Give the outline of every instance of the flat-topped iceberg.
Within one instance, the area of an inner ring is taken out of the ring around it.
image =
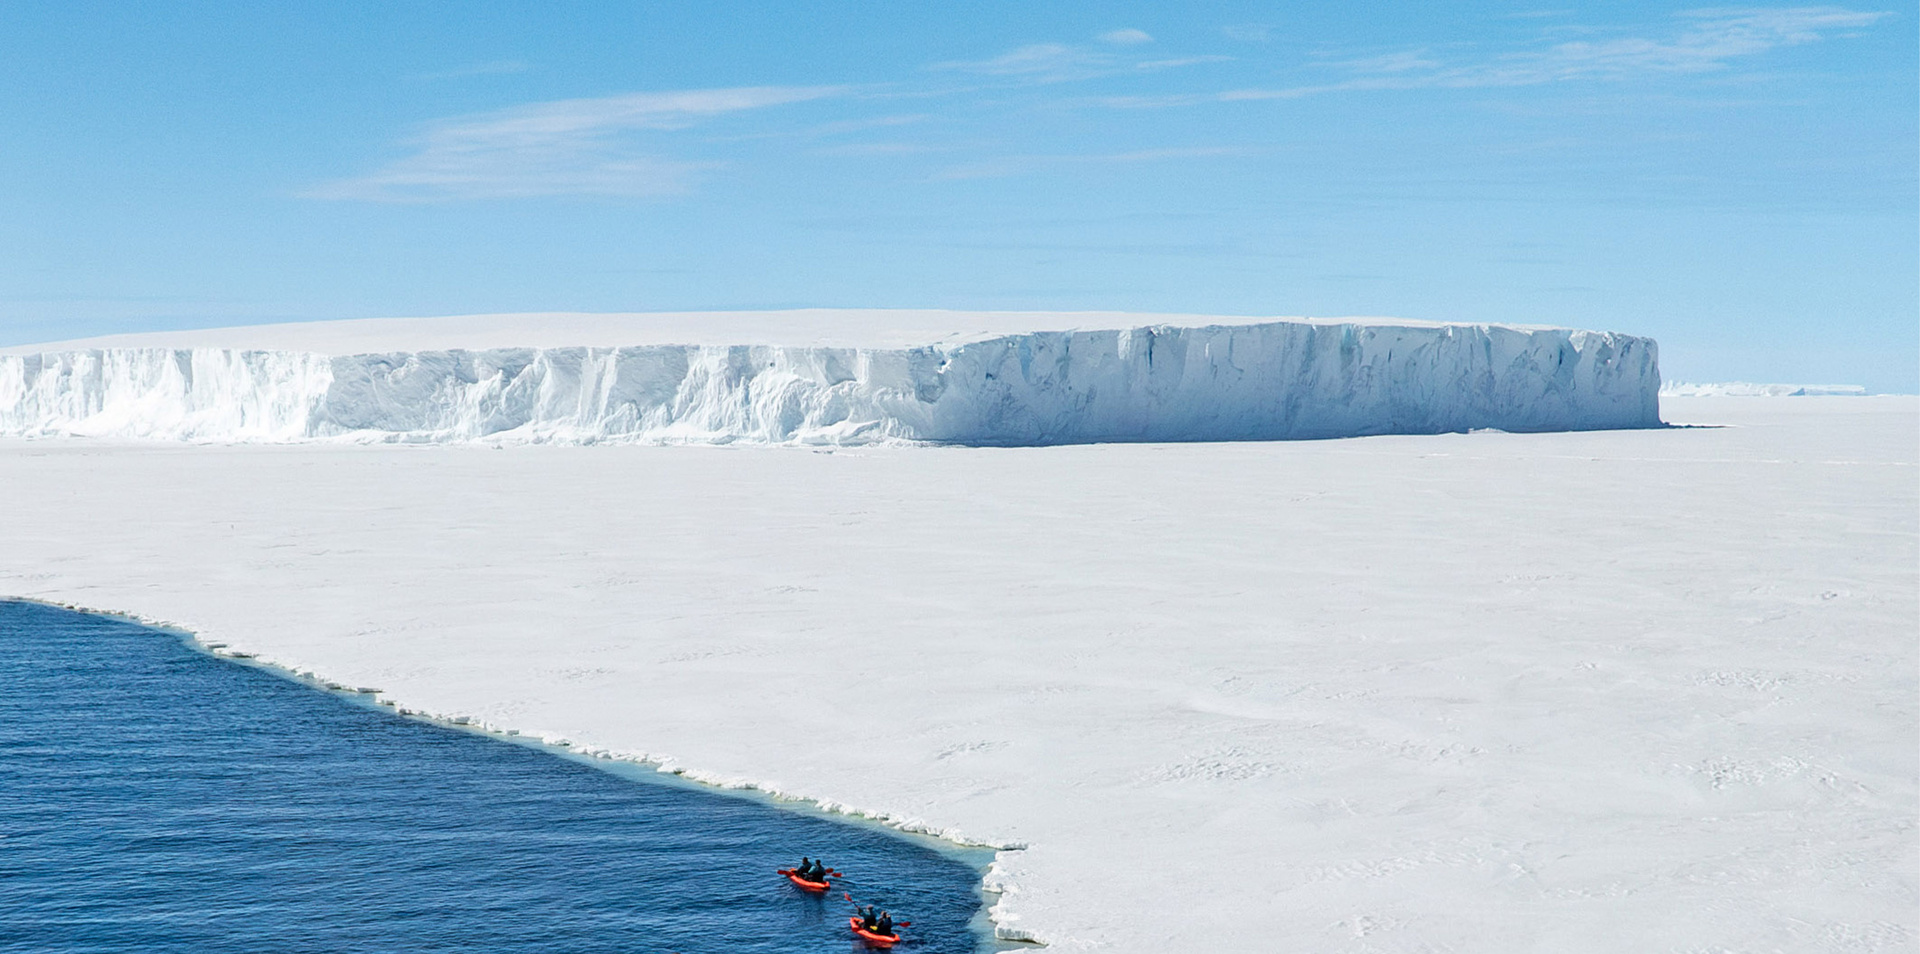
[[[902,343],[901,335],[869,336],[882,343],[739,344],[649,342],[621,345],[352,350],[380,338],[341,336],[332,354],[309,349],[81,342],[0,356],[0,436],[70,435],[221,442],[317,440],[850,444],[912,440],[987,445],[1038,445],[1120,441],[1272,440],[1474,430],[1547,431],[1658,426],[1658,352],[1652,340],[1623,334],[1546,328],[1292,319],[1230,324],[1195,321],[1110,328],[924,335],[920,344]]]

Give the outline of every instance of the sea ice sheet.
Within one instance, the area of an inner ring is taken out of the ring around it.
[[[1668,400],[1668,418],[1705,427],[1522,435],[1487,433],[1291,443],[1107,444],[1044,448],[544,446],[187,445],[66,440],[0,441],[0,593],[138,613],[406,705],[860,810],[1002,846],[1000,924],[1072,952],[1911,950],[1917,938],[1920,594],[1914,398]]]

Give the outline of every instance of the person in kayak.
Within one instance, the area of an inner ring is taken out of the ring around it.
[[[803,875],[807,880],[815,882],[825,882],[827,879],[827,870],[823,863],[819,861],[813,861],[808,869]]]
[[[879,916],[873,929],[874,933],[891,936],[895,933],[893,927],[893,920],[888,912],[882,911]]]
[[[873,906],[867,906],[857,909],[861,917],[862,928],[870,932],[877,933],[878,917]]]

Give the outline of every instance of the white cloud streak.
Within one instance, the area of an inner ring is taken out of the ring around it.
[[[1670,38],[1622,37],[1556,43],[1539,50],[1515,52],[1475,63],[1446,63],[1419,49],[1328,64],[1349,74],[1345,79],[1327,83],[1267,89],[1240,89],[1214,93],[1105,98],[1102,104],[1126,108],[1151,108],[1219,102],[1295,99],[1332,92],[1366,90],[1515,87],[1582,80],[1613,81],[1660,74],[1699,74],[1729,69],[1736,61],[1782,48],[1819,41],[1834,34],[1872,25],[1890,14],[1823,7],[1771,9],[1719,9],[1692,11],[1679,16],[1685,26]]]
[[[990,59],[971,61],[952,61],[934,64],[929,68],[935,71],[954,71],[1034,83],[1054,83],[1090,79],[1136,71],[1151,71],[1232,60],[1230,56],[1212,55],[1142,60],[1133,55],[1058,43],[1041,43],[1022,46]],[[1139,30],[1118,30],[1096,37],[1102,42],[1117,46],[1137,46],[1152,42],[1152,37]]]
[[[662,136],[731,114],[845,95],[848,87],[758,87],[641,93],[538,103],[431,123],[409,142],[410,152],[367,174],[324,183],[303,194],[311,198],[385,202],[422,202],[570,195],[642,197],[690,190],[701,171],[720,163],[663,154]],[[1715,9],[1684,12],[1664,38],[1559,27],[1542,35],[1535,47],[1463,62],[1416,49],[1317,64],[1333,75],[1315,84],[1150,96],[1118,96],[1079,101],[1112,107],[1145,108],[1301,98],[1340,91],[1510,87],[1714,72],[1777,49],[1811,43],[1872,25],[1891,14],[1824,6],[1769,9]],[[928,69],[992,77],[1014,87],[1132,75],[1233,59],[1218,55],[1147,59],[1139,51],[1154,39],[1143,31],[1122,28],[1095,36],[1104,47],[1051,43],[1025,45],[989,59],[935,64]],[[1017,174],[1042,166],[1171,160],[1232,154],[1232,150],[1200,148],[1082,156],[1013,156],[946,168],[936,178],[974,178]],[[902,156],[939,149],[908,141],[822,146],[812,153],[851,156]],[[819,125],[799,135],[820,136],[926,121],[926,114],[846,120]],[[969,87],[903,89],[920,98],[963,95]],[[1233,27],[1226,34],[1250,42],[1269,38],[1265,28]],[[471,67],[473,73],[520,69],[518,62]]]
[[[416,151],[368,174],[324,184],[305,193],[312,198],[393,202],[422,202],[563,195],[648,196],[686,191],[695,173],[714,164],[650,156],[634,140],[646,132],[680,130],[720,115],[823,98],[843,92],[840,87],[754,87],[624,95],[539,103],[430,124],[412,144]]]
[[[1146,149],[1115,153],[1095,154],[1006,156],[979,162],[951,166],[935,173],[934,180],[957,180],[1003,178],[1024,174],[1043,167],[1068,165],[1123,165],[1189,159],[1231,157],[1249,155],[1253,151],[1245,147],[1229,146],[1225,147],[1178,147]]]
[[[1673,39],[1661,40],[1634,37],[1560,43],[1538,53],[1517,55],[1506,60],[1463,71],[1457,79],[1477,85],[1515,85],[1584,78],[1616,79],[1645,73],[1696,73],[1724,69],[1735,59],[1766,53],[1779,47],[1799,45],[1823,39],[1832,32],[1869,26],[1889,14],[1852,11],[1830,7],[1751,10],[1701,10],[1681,15],[1689,24]]]
[[[1265,43],[1271,39],[1274,27],[1264,24],[1241,24],[1228,26],[1221,28],[1221,33],[1229,39],[1240,42],[1249,43]]]
[[[525,62],[516,60],[503,60],[476,64],[448,70],[418,74],[415,78],[426,81],[435,81],[483,76],[515,74],[525,72],[530,68]]]
[[[1235,57],[1224,55],[1210,54],[1204,55],[1145,61],[1134,64],[1133,69],[1140,71],[1153,71],[1177,68],[1196,65],[1234,61]]]
[[[1058,43],[1041,43],[1023,46],[993,58],[975,61],[952,61],[935,64],[930,68],[937,71],[956,71],[988,76],[1016,78],[1040,82],[1056,82],[1094,77],[1116,71],[1118,60],[1114,55]]]

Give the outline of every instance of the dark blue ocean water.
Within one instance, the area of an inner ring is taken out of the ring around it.
[[[979,913],[978,872],[909,838],[673,782],[629,779],[544,750],[396,716],[388,710],[197,652],[177,635],[117,619],[0,601],[0,951],[58,952],[846,952],[864,949],[847,931],[845,901],[801,894],[773,872],[805,855],[820,857],[858,879],[855,898],[877,900],[912,923],[900,951],[973,953],[980,945],[969,922]]]

